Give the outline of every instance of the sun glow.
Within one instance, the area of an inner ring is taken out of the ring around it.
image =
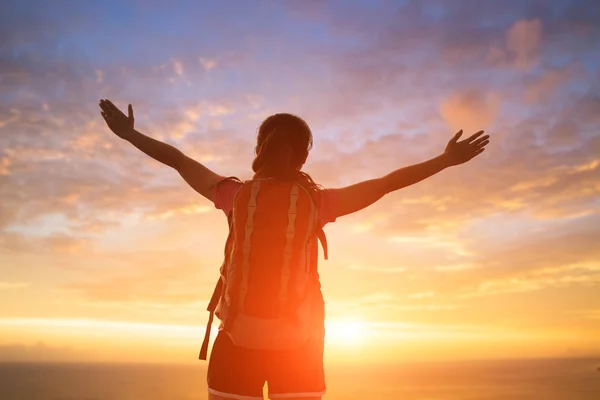
[[[344,319],[342,320],[330,320],[326,321],[326,339],[329,343],[333,344],[349,346],[357,346],[363,343],[366,333],[365,323],[359,320],[348,320]]]

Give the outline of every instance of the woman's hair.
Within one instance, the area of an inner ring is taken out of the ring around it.
[[[252,164],[252,168],[255,173],[255,178],[273,178],[283,180],[299,180],[315,192],[319,189],[310,176],[300,170],[306,159],[313,144],[312,132],[306,122],[301,118],[295,115],[287,113],[279,113],[270,116],[263,121],[258,130],[256,149],[255,147],[256,156]]]

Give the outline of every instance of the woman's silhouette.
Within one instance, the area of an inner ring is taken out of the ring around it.
[[[323,189],[301,170],[312,146],[312,134],[306,122],[297,116],[283,113],[270,116],[259,126],[253,164],[254,178],[246,183],[219,175],[172,146],[144,135],[134,129],[133,107],[129,104],[127,116],[108,100],[100,100],[101,115],[114,133],[154,159],[175,169],[192,188],[212,202],[228,216],[230,227],[217,295],[220,304],[216,314],[223,320],[210,357],[208,373],[209,399],[262,399],[263,384],[268,381],[270,398],[318,400],[325,392],[323,361],[324,327],[324,308],[316,267],[317,238],[322,239],[322,227],[337,218],[360,210],[372,204],[387,194],[425,179],[449,167],[465,163],[483,152],[490,138],[481,131],[460,142],[461,130],[453,137],[439,156],[422,163],[398,169],[385,176],[337,189]]]

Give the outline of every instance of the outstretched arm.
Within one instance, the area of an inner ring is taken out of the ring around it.
[[[180,150],[168,144],[149,137],[139,132],[134,129],[134,122],[133,109],[130,103],[128,107],[128,116],[119,110],[113,103],[108,100],[100,100],[101,114],[105,120],[108,126],[115,134],[123,139],[128,141],[140,150],[149,156],[162,163],[176,169],[186,182],[195,190],[208,199],[212,201],[211,188],[217,183],[219,176],[215,173],[200,163],[183,154]]]
[[[489,135],[481,136],[483,131],[478,132],[467,139],[460,142],[458,140],[462,134],[462,129],[450,140],[443,154],[424,162],[396,170],[383,177],[369,180],[336,190],[338,199],[335,212],[336,217],[350,214],[365,208],[379,200],[386,194],[419,182],[451,166],[462,164],[472,159],[484,151],[485,147],[489,142]]]

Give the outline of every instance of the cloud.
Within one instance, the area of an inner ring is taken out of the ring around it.
[[[183,77],[183,66],[180,60],[172,60],[173,68],[173,69],[177,76],[181,77],[182,75]]]
[[[472,297],[485,296],[509,293],[519,293],[535,291],[550,288],[572,286],[570,285],[593,286],[600,284],[600,265],[592,263],[590,264],[578,264],[549,268],[539,268],[532,271],[522,273],[510,278],[491,280],[487,280],[481,283],[474,292],[467,293],[461,296],[467,298]]]
[[[467,256],[471,254],[469,251],[464,248],[460,242],[450,237],[437,236],[432,234],[422,234],[424,235],[404,236],[394,236],[388,239],[394,242],[432,251],[439,249],[445,250],[461,256]]]
[[[408,305],[406,300],[397,295],[383,292],[375,292],[358,296],[345,298],[338,296],[334,299],[330,299],[326,302],[327,314],[335,318],[349,316],[359,317],[365,320],[374,322],[379,321],[393,320],[414,321],[428,318],[419,313],[437,313],[450,310],[456,310],[464,307],[464,305],[456,302],[451,303],[449,302],[427,303],[424,299],[432,296],[426,296],[410,298],[410,301],[416,300],[418,303]]]
[[[570,82],[577,76],[582,74],[580,67],[573,65],[567,65],[566,67],[553,69],[546,69],[541,76],[528,84],[525,90],[524,98],[527,103],[538,103],[544,101],[548,101],[551,96],[554,95],[556,90],[561,86]]]
[[[10,231],[0,234],[0,248],[7,252],[16,253],[30,253],[52,255],[81,254],[90,250],[91,239],[77,236],[72,236],[64,233],[56,232],[41,236]]]
[[[0,154],[3,184],[0,190],[3,200],[1,219],[4,226],[30,224],[48,214],[63,213],[74,227],[79,226],[101,226],[104,220],[117,213],[127,214],[131,212],[129,205],[135,203],[138,210],[148,210],[149,215],[165,214],[179,210],[200,209],[201,197],[188,189],[184,182],[172,171],[140,154],[124,141],[114,137],[97,117],[90,121],[85,114],[69,119],[68,125],[60,121],[51,114],[32,109],[24,109],[18,113],[20,120],[3,128],[26,132],[25,135],[0,135],[2,147]],[[229,136],[223,137],[221,128],[198,126],[201,133],[195,136],[193,132],[181,143],[181,148],[203,162],[214,163],[218,157],[214,154],[222,154],[236,162],[236,149],[244,153],[244,144]],[[205,115],[226,117],[234,112],[232,106],[221,103],[202,102],[198,116],[192,120],[206,121]],[[175,115],[186,115],[177,110],[170,119],[175,120]],[[179,135],[176,131],[165,129],[174,137]],[[168,183],[175,178],[181,184],[175,185]],[[246,151],[249,160],[252,151]]]
[[[82,282],[65,285],[63,289],[75,291],[81,298],[94,303],[103,303],[103,302],[124,304],[129,303],[139,303],[181,305],[198,303],[200,299],[197,292],[187,288],[189,281],[184,285],[172,285],[161,283],[154,281],[155,277],[150,281],[146,280],[141,276],[134,277],[117,277],[110,279],[104,279],[99,282]]]
[[[514,23],[507,32],[507,48],[514,58],[514,65],[519,68],[529,68],[537,61],[542,35],[542,22],[537,18],[532,20],[520,20]]]
[[[415,299],[420,299],[427,298],[435,296],[435,292],[427,291],[429,292],[425,292],[413,293],[408,295],[408,298]]]
[[[451,264],[445,265],[438,265],[434,267],[434,270],[440,272],[448,272],[459,271],[470,270],[477,267],[475,263],[466,263]]]
[[[593,202],[598,192],[596,182],[599,171],[595,166],[595,150],[599,143],[593,127],[597,118],[593,114],[597,101],[586,95],[560,111],[555,119],[534,115],[509,126],[504,117],[495,123],[495,128],[487,129],[493,138],[487,152],[467,165],[442,172],[437,176],[398,193],[391,194],[380,201],[383,206],[365,210],[361,222],[368,225],[371,231],[385,232],[389,229],[404,232],[446,226],[450,229],[455,229],[470,220],[500,212],[516,213],[526,210],[532,213],[534,218],[554,218],[580,214],[583,210],[594,212]],[[319,168],[337,176],[338,182],[352,176],[354,180],[382,175],[403,164],[425,159],[421,149],[431,147],[436,140],[440,152],[449,136],[436,139],[434,135],[419,138],[418,142],[404,142],[404,135],[389,135],[369,142],[360,150],[331,157],[332,161],[322,162]],[[568,145],[559,149],[548,145],[560,139],[560,121],[574,129],[562,133]],[[414,153],[405,157],[411,161],[399,163],[412,148]],[[370,176],[363,173],[370,164]]]
[[[218,62],[217,61],[216,59],[208,59],[201,57],[200,56],[199,61],[203,68],[207,71],[209,71],[216,67]]]
[[[209,206],[202,206],[193,204],[195,205],[180,208],[178,209],[170,209],[167,211],[156,213],[152,213],[148,214],[148,218],[153,219],[157,218],[160,219],[167,219],[172,217],[176,215],[180,215],[199,214],[206,213],[213,210],[213,207]]]
[[[472,260],[479,268],[454,272],[462,276],[461,297],[472,297],[508,293],[518,293],[535,291],[553,288],[565,288],[573,286],[594,287],[600,283],[600,267],[598,263],[600,252],[594,244],[599,233],[594,224],[598,217],[588,220],[581,218],[560,224],[555,222],[550,224],[546,233],[534,232],[530,234],[522,233],[520,237],[498,244],[490,244],[480,248],[481,253]],[[497,229],[505,229],[498,225]]]
[[[365,271],[373,273],[392,274],[401,273],[406,272],[407,268],[403,267],[392,266],[388,267],[369,265],[369,266],[352,264],[348,266],[351,270],[360,271]]]
[[[578,317],[593,320],[593,321],[600,320],[600,309],[589,309],[585,310],[581,310],[573,311],[573,315],[574,314]]]
[[[471,133],[484,129],[492,124],[498,113],[500,102],[499,95],[492,93],[485,94],[475,89],[471,89],[454,95],[448,98],[442,102],[440,111],[444,119],[448,125],[454,132],[463,129],[465,133],[465,138]]]
[[[114,250],[111,255],[101,255],[107,264],[111,258],[111,264],[103,267],[101,276],[97,276],[90,280],[86,275],[71,278],[71,282],[65,283],[60,287],[61,291],[73,294],[82,300],[98,304],[119,304],[123,306],[136,304],[173,305],[181,306],[190,305],[195,306],[200,302],[204,302],[206,294],[211,292],[218,277],[218,270],[221,260],[216,260],[183,250],[148,250],[141,253],[133,250]]]
[[[12,282],[0,281],[0,290],[11,290],[25,288],[31,285],[29,282]]]
[[[98,69],[96,70],[96,74],[97,80],[96,78],[96,83],[102,83],[104,78],[104,71]]]
[[[14,108],[10,108],[8,111],[9,116],[3,115],[3,117],[0,121],[0,128],[4,128],[6,126],[18,121],[20,116],[20,114],[19,110]],[[6,114],[6,111],[3,110],[3,114]]]

